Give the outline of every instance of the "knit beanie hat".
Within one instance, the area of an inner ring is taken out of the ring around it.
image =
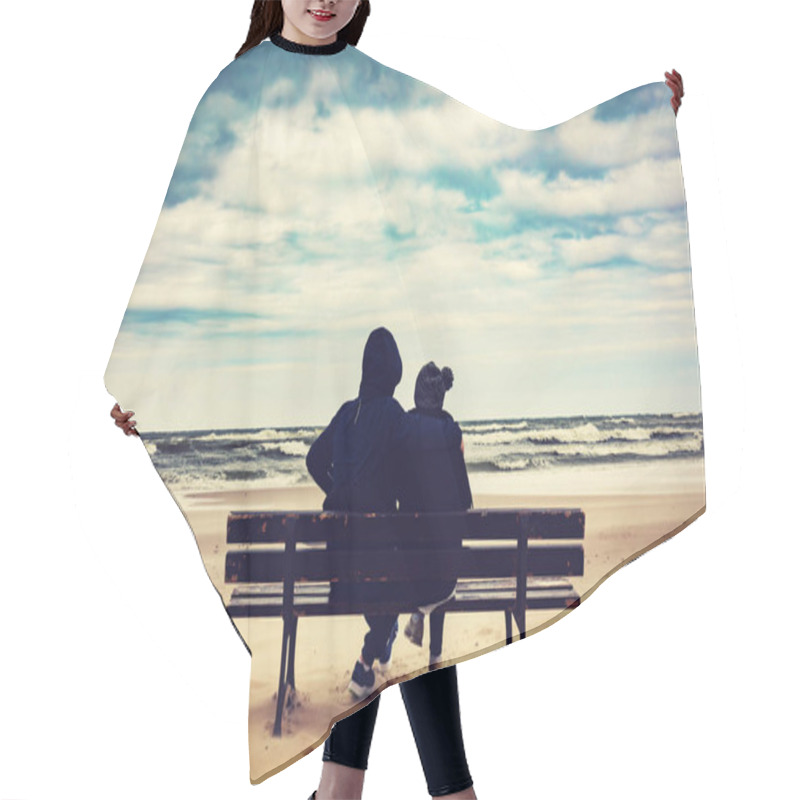
[[[453,371],[447,365],[440,370],[432,360],[424,365],[417,376],[414,399],[417,408],[441,410],[443,406],[445,392],[452,387],[454,379]]]

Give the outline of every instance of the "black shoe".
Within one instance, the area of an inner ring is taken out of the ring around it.
[[[375,685],[375,677],[374,672],[371,668],[367,669],[360,661],[356,661],[348,689],[359,700],[366,698],[373,690]]]

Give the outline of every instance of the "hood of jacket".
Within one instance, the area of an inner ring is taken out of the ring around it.
[[[391,397],[402,376],[402,362],[398,347],[391,332],[383,327],[371,331],[365,346],[362,362],[362,376],[358,397],[365,400],[374,397],[384,396]]]

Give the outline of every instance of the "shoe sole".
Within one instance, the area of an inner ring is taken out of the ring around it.
[[[371,694],[374,690],[374,685],[369,687],[363,687],[351,680],[347,690],[357,699],[363,699]]]

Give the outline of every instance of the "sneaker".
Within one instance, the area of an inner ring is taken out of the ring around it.
[[[430,653],[429,669],[432,670],[438,669],[441,665],[443,660],[441,653],[437,654]]]
[[[375,684],[375,677],[374,672],[371,668],[367,668],[359,659],[355,664],[348,690],[359,700],[365,698],[373,691]]]
[[[396,619],[385,648],[384,653],[379,657],[378,666],[382,669],[387,669],[391,666],[392,656],[393,644],[398,634],[399,629],[399,625]]]
[[[424,615],[418,612],[411,613],[411,615],[404,631],[405,636],[415,645],[421,647],[424,633]]]

